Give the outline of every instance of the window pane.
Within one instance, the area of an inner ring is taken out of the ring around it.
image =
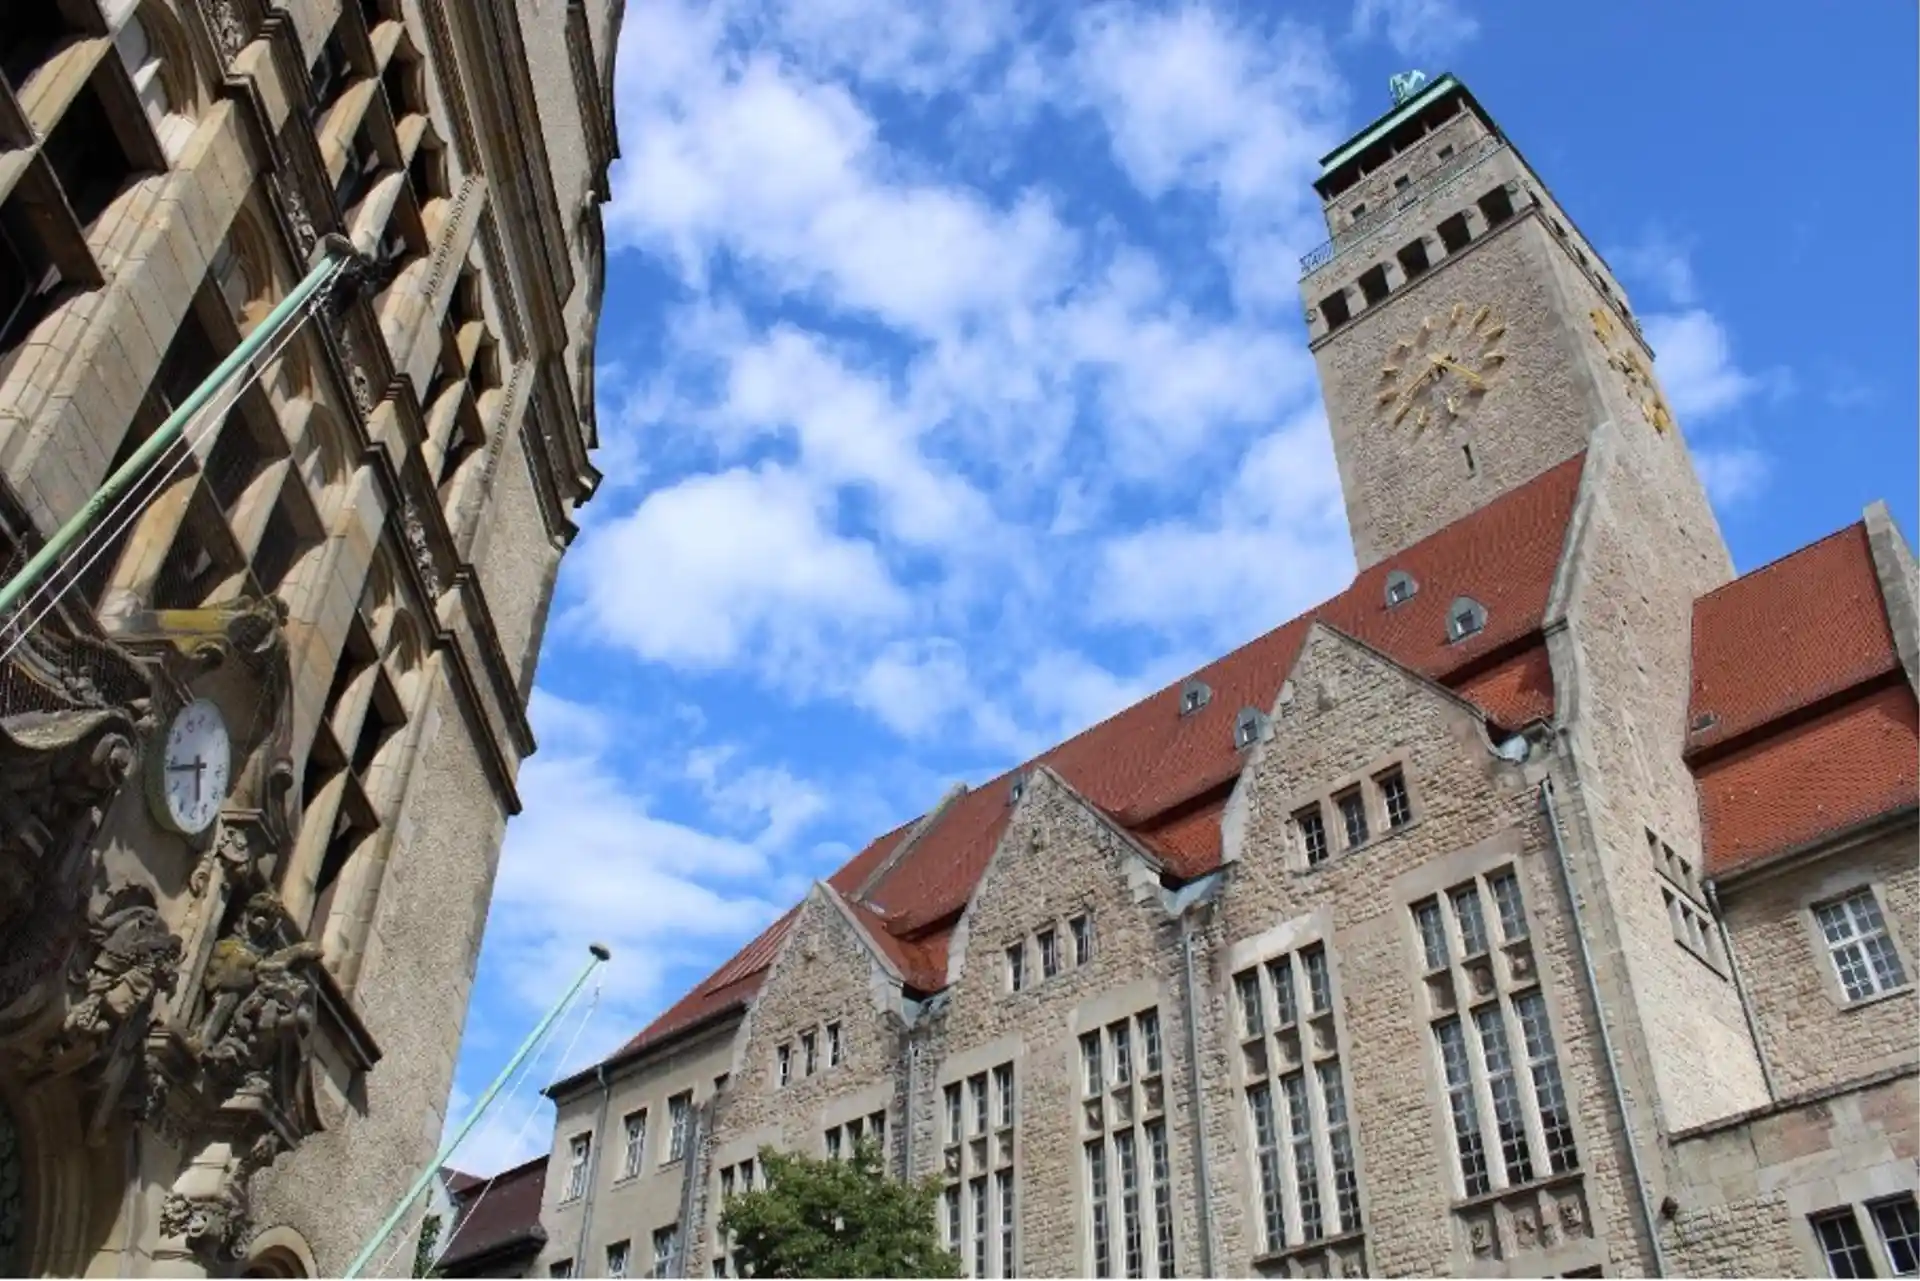
[[[1838,1278],[1861,1278],[1874,1276],[1871,1261],[1854,1215],[1850,1209],[1817,1217],[1814,1224],[1831,1276]]]
[[[1920,1272],[1920,1209],[1912,1195],[1878,1203],[1871,1207],[1871,1213],[1895,1275],[1910,1276]]]

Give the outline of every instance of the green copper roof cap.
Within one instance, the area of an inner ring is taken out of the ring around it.
[[[1320,160],[1323,178],[1450,90],[1464,88],[1452,73],[1443,73],[1430,81],[1423,72],[1415,70],[1393,76],[1389,81],[1395,105],[1385,114],[1340,147]]]

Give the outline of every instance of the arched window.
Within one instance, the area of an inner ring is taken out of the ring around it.
[[[1487,619],[1487,611],[1483,605],[1469,597],[1463,596],[1455,599],[1450,607],[1448,617],[1448,635],[1450,641],[1459,641],[1478,633],[1484,629]]]

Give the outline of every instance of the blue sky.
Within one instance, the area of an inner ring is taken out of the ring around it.
[[[525,810],[510,826],[452,1105],[458,1118],[600,937],[615,949],[590,1020],[569,1023],[535,1073],[541,1083],[616,1046],[871,837],[927,809],[952,780],[979,781],[1340,589],[1353,565],[1295,287],[1299,255],[1325,236],[1309,187],[1316,158],[1388,106],[1387,76],[1413,66],[1463,77],[1628,285],[1743,571],[1841,526],[1883,496],[1911,539],[1915,527],[1913,10],[1890,2],[1848,6],[1848,22],[1781,0],[1563,6],[1440,0],[1314,0],[1294,5],[969,2],[908,7],[886,0],[630,0],[618,68],[621,147],[607,223],[612,252],[599,352],[603,488],[565,565],[533,703],[540,750],[521,773]],[[485,1172],[548,1147],[551,1117],[530,1087],[506,1102],[454,1161]]]

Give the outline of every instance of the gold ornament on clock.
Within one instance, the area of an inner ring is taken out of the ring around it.
[[[1594,335],[1605,353],[1608,366],[1619,374],[1628,397],[1639,409],[1644,420],[1662,435],[1674,428],[1674,419],[1650,367],[1631,338],[1624,339],[1619,326],[1608,311],[1596,307],[1590,311],[1590,321]]]
[[[1410,426],[1416,433],[1437,425],[1447,425],[1467,416],[1484,400],[1504,371],[1507,356],[1500,346],[1508,327],[1489,307],[1463,303],[1456,303],[1449,312],[1427,316],[1418,328],[1394,344],[1380,370],[1374,408],[1389,426]]]

